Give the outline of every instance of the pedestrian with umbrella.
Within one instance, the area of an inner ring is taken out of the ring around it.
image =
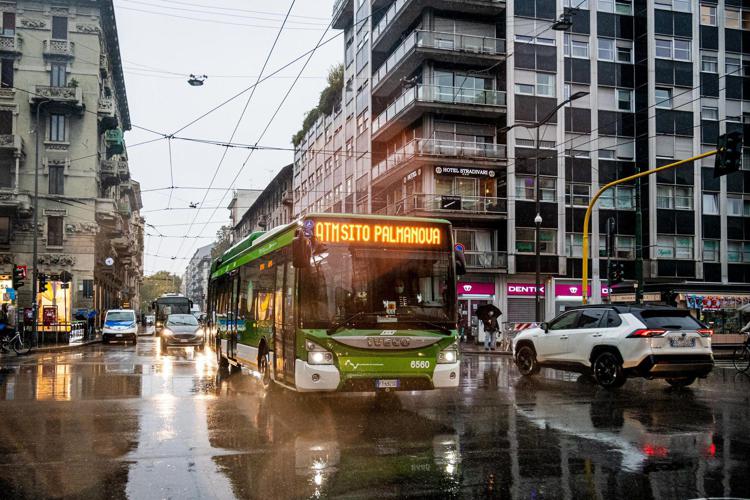
[[[484,331],[484,341],[485,351],[495,350],[497,335],[500,330],[498,319],[502,314],[499,308],[492,304],[486,304],[477,308],[476,313],[477,316],[482,323]]]

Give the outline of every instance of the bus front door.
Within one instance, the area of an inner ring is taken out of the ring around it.
[[[231,285],[230,306],[230,310],[228,314],[227,329],[228,340],[227,344],[228,358],[236,359],[238,336],[238,327],[237,323],[238,313],[238,303],[239,287],[240,283],[239,276],[235,276]]]
[[[295,381],[295,365],[296,325],[294,304],[296,293],[295,269],[290,262],[278,267],[276,278],[274,335],[274,345],[273,362],[275,379],[293,385]]]

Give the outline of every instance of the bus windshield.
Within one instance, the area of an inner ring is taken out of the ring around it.
[[[184,298],[169,298],[167,299],[163,298],[157,299],[157,316],[164,318],[172,314],[190,314],[190,304],[189,299],[182,297]]]
[[[330,333],[338,326],[389,328],[440,329],[447,332],[455,321],[455,287],[452,286],[451,253],[446,250],[419,250],[330,245],[317,251],[313,258],[313,265],[300,272],[300,311],[303,328],[328,328]]]

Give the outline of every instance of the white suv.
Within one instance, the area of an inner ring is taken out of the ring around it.
[[[667,307],[599,305],[578,307],[563,313],[548,323],[542,323],[541,327],[524,330],[513,339],[513,352],[515,363],[523,376],[535,375],[542,366],[591,374],[599,384],[606,388],[622,387],[628,377],[663,378],[671,385],[682,387],[692,384],[697,377],[705,378],[713,368],[714,363],[711,346],[712,332],[691,316],[688,311]]]

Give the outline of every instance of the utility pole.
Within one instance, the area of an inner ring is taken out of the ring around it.
[[[636,179],[635,194],[635,206],[636,210],[635,215],[635,273],[636,281],[635,300],[638,305],[642,302],[644,282],[644,272],[643,267],[644,263],[643,254],[643,224],[642,201],[641,191],[642,187],[641,178]],[[641,173],[641,169],[639,165],[637,168],[637,174]]]
[[[32,265],[32,298],[33,302],[32,306],[33,320],[33,338],[35,343],[38,336],[38,264],[38,223],[39,201],[39,177],[40,157],[39,153],[40,147],[40,114],[42,106],[51,101],[47,100],[43,100],[37,103],[36,112],[35,137],[35,159],[34,182],[33,221],[33,242]]]
[[[607,301],[611,304],[611,259],[613,256],[616,222],[614,216],[607,219],[606,234],[606,269],[607,295]]]

